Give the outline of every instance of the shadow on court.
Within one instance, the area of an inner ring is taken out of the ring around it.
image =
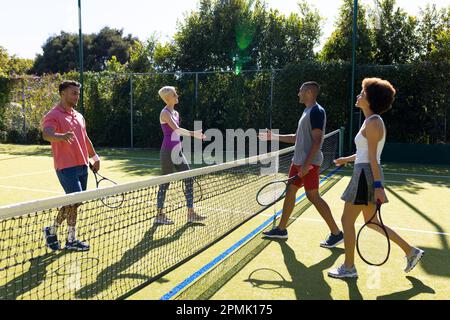
[[[416,278],[409,276],[405,277],[411,282],[412,287],[409,289],[403,291],[397,292],[390,294],[377,297],[377,300],[408,300],[420,294],[424,293],[435,294],[435,290],[432,288],[426,285],[420,280]]]
[[[112,156],[105,156],[104,159],[111,161],[121,161],[121,162],[111,167],[118,171],[124,172],[130,175],[145,176],[157,176],[161,175],[161,172],[159,158],[157,161],[153,160],[136,160],[132,158],[124,158]],[[200,164],[189,164],[191,169],[203,168],[207,164],[198,165]],[[159,157],[159,152],[157,156]]]
[[[48,272],[47,268],[54,262],[66,254],[66,251],[61,251],[58,253],[48,253],[42,256],[35,258],[30,261],[30,265],[28,271],[15,278],[4,285],[0,287],[0,300],[15,300],[41,285],[46,279]],[[43,295],[47,292],[43,294],[34,296],[25,296],[24,299],[34,299],[45,298]],[[26,267],[23,264],[22,267]],[[14,271],[14,268],[10,269]]]
[[[435,248],[419,247],[425,251],[425,254],[419,263],[426,273],[437,276],[450,278],[450,251],[447,249],[439,249]]]
[[[297,259],[295,251],[288,245],[286,241],[280,240],[273,240],[280,245],[283,255],[284,261],[292,280],[287,280],[275,271],[274,271],[282,280],[267,280],[249,279],[245,281],[252,283],[256,287],[264,288],[264,286],[275,286],[293,289],[297,300],[331,300],[331,288],[324,278],[324,270],[327,270],[333,266],[340,255],[344,254],[344,250],[340,248],[335,248],[329,251],[331,254],[325,259],[314,265],[309,267],[306,266]]]
[[[48,145],[41,145],[43,146],[35,145],[36,146],[30,145],[6,145],[0,148],[0,153],[9,155],[18,156],[15,158],[21,158],[31,156],[46,156],[51,157],[52,153],[50,148],[50,144]],[[5,159],[6,160],[13,159],[11,158]]]
[[[142,164],[136,163],[136,161],[119,159],[122,160],[122,163],[111,166],[110,165],[110,169],[113,169],[117,171],[123,172],[129,175],[138,176],[157,176],[161,175],[161,170],[159,165],[147,164]],[[109,161],[114,161],[114,159],[109,157],[104,157]]]
[[[95,297],[114,285],[115,280],[122,279],[137,279],[147,281],[153,280],[150,275],[142,274],[126,273],[127,270],[140,260],[155,250],[179,239],[188,229],[193,228],[200,225],[192,224],[185,224],[169,236],[160,239],[154,240],[155,234],[159,226],[153,225],[145,234],[142,239],[137,245],[125,252],[120,261],[110,265],[99,273],[93,283],[79,289],[74,296],[79,299],[89,299]],[[130,293],[130,290],[135,289],[135,285],[127,285],[125,281],[125,285],[121,286],[120,285],[114,287],[115,294],[114,298]],[[156,255],[152,257],[154,265],[158,263],[158,259],[164,259],[169,257],[159,256]],[[160,270],[154,271],[150,270],[148,271],[157,274],[161,272]]]
[[[412,210],[424,219],[431,225],[432,225],[439,234],[439,238],[441,246],[441,249],[435,248],[422,248],[425,252],[425,256],[421,259],[420,263],[425,271],[429,274],[441,276],[450,277],[450,270],[449,266],[450,258],[450,247],[448,241],[444,228],[426,214],[414,206],[409,202],[403,198],[389,187],[387,188],[395,197]]]

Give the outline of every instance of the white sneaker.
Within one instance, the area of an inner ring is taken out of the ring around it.
[[[201,222],[205,220],[207,219],[205,218],[207,217],[196,214],[191,214],[193,215],[188,215],[188,223],[196,223]]]
[[[351,269],[346,268],[344,264],[342,264],[342,265],[335,269],[331,270],[328,272],[328,276],[334,278],[357,278],[358,276],[357,271],[355,267],[349,268]]]
[[[416,248],[413,248],[413,252],[410,255],[405,257],[407,261],[406,262],[407,264],[404,270],[407,273],[411,271],[417,264],[424,254],[424,251],[420,249]]]
[[[174,223],[174,221],[169,218],[168,218],[164,215],[159,215],[155,217],[154,224],[167,225],[173,225]]]

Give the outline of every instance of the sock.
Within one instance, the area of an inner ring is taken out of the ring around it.
[[[50,227],[50,232],[52,235],[56,235],[57,234],[57,230],[59,226],[60,228],[60,223],[59,225],[56,221],[53,226]]]
[[[68,242],[70,242],[70,243],[76,240],[76,230],[75,226],[69,226],[68,229]]]

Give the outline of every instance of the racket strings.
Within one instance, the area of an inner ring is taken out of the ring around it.
[[[380,206],[377,206],[376,213],[362,226],[357,235],[356,243],[356,247],[359,257],[367,264],[373,266],[379,266],[383,265],[388,261],[390,254],[391,246],[388,232],[382,220]],[[376,219],[377,215],[379,219]]]
[[[122,194],[115,194],[101,198],[101,202],[106,206],[112,208],[116,208],[120,207],[123,203],[125,198],[124,194],[120,193]],[[103,177],[99,180],[97,180],[97,188],[104,188],[113,186],[117,185],[116,183],[106,178]]]
[[[264,206],[267,206],[272,204],[280,199],[284,194],[286,190],[286,183],[282,182],[276,182],[266,186],[258,192],[257,199],[258,203]]]

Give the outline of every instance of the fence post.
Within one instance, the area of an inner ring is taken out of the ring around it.
[[[269,129],[272,130],[272,120],[273,102],[273,94],[274,78],[274,74],[275,72],[272,68],[271,73],[271,78],[270,93],[270,97],[269,114]]]
[[[342,157],[343,155],[344,145],[344,141],[345,127],[341,127],[340,130],[339,147],[339,157]]]
[[[25,78],[22,78],[22,103],[23,121],[23,131],[24,139],[26,139],[26,99],[25,88],[26,90],[25,82]]]
[[[196,72],[195,75],[195,103],[193,113],[193,120],[195,121],[197,119],[197,115],[198,97],[198,72]]]
[[[133,97],[133,75],[131,72],[130,77],[130,144],[132,150],[134,148],[133,137]]]
[[[444,130],[443,143],[447,144],[447,109],[449,108],[444,107]]]

